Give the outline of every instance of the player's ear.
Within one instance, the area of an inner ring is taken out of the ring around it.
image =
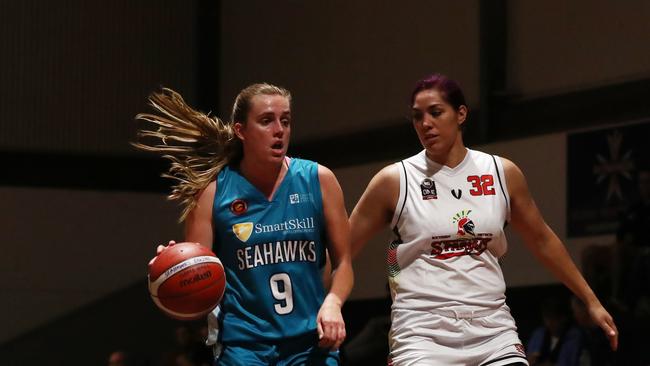
[[[243,137],[242,130],[244,129],[244,125],[240,122],[235,122],[233,125],[233,129],[235,134],[240,140],[244,140],[244,135]]]
[[[461,126],[465,121],[467,117],[468,111],[467,107],[465,105],[461,105],[458,109],[457,111],[458,117],[458,125]]]

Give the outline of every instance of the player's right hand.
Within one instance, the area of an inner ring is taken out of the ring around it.
[[[325,299],[317,315],[317,328],[319,339],[318,345],[322,348],[327,348],[333,351],[338,350],[345,339],[346,335],[345,323],[344,322],[341,311],[341,301],[334,295],[330,293]]]

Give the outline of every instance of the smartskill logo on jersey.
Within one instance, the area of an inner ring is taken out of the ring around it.
[[[246,242],[250,237],[252,233],[253,226],[253,222],[246,222],[242,223],[234,224],[232,227],[233,232],[238,239],[243,242]]]
[[[281,233],[309,232],[313,232],[315,227],[314,221],[314,217],[309,217],[298,219],[299,218],[290,219],[286,221],[278,223],[272,224],[263,224],[257,223],[254,228],[256,234],[264,233],[283,232]]]
[[[300,233],[313,232],[315,228],[314,219],[313,217],[299,219],[297,218],[278,223],[270,224],[265,224],[249,222],[237,223],[232,226],[232,231],[239,240],[243,242],[247,242],[253,232],[257,234],[264,233],[269,233],[280,232],[284,234],[289,233]]]
[[[452,223],[456,224],[457,231],[454,237],[450,235],[436,236],[432,237],[431,250],[431,254],[434,258],[443,260],[455,257],[467,255],[481,255],[487,248],[488,243],[492,240],[492,233],[475,233],[475,223],[468,217],[472,210],[462,210],[452,217]]]
[[[236,250],[238,265],[239,270],[245,270],[269,264],[289,262],[316,262],[316,243],[312,240],[282,240],[252,244]],[[232,226],[233,232],[238,239],[245,243],[250,239],[253,234],[272,233],[278,232],[283,234],[292,233],[306,233],[315,231],[315,225],[313,217],[298,219],[290,219],[279,223],[267,224],[248,222],[239,223]]]

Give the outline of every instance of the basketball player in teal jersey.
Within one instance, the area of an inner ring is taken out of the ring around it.
[[[139,118],[158,124],[158,131],[143,131],[144,135],[160,138],[164,144],[156,146],[137,144],[142,148],[174,154],[171,173],[180,180],[171,196],[187,203],[183,216],[185,220],[185,240],[199,243],[213,249],[225,267],[227,284],[224,296],[219,306],[209,317],[210,335],[207,343],[215,345],[216,365],[339,365],[338,348],[345,338],[345,327],[340,308],[351,290],[353,278],[349,248],[349,228],[341,189],[333,173],[318,163],[286,156],[291,130],[291,96],[287,90],[268,84],[254,84],[241,91],[234,103],[231,123],[227,124],[189,109],[178,95],[168,90],[151,98],[152,105],[163,115],[142,114]],[[330,256],[332,271],[330,292],[325,294],[322,275],[328,252]],[[190,141],[189,145],[163,146],[170,141]]]
[[[485,366],[528,365],[523,348],[517,334],[515,323],[505,302],[505,284],[498,259],[507,252],[507,243],[503,229],[508,222],[546,267],[584,302],[593,321],[604,330],[613,349],[617,348],[618,334],[613,319],[601,304],[574,264],[561,241],[544,221],[529,192],[522,172],[510,160],[465,148],[461,127],[466,121],[468,111],[462,91],[457,83],[443,75],[436,74],[419,81],[411,95],[410,105],[413,125],[423,147],[420,153],[383,169],[372,179],[350,216],[353,255],[357,255],[366,242],[383,227],[390,225],[396,238],[388,247],[387,260],[392,299],[390,342],[390,364],[395,366],[432,365],[480,365]]]

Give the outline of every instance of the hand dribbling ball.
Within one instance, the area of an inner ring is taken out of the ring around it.
[[[184,242],[166,247],[153,261],[149,267],[148,281],[150,294],[155,304],[167,315],[178,320],[193,320],[201,318],[213,310],[220,302],[225,289],[225,274],[223,266],[213,252],[200,244]]]

